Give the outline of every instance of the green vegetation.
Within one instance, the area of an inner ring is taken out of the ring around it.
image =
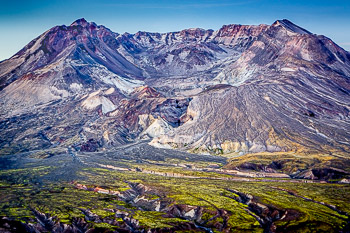
[[[165,218],[163,217],[164,213],[153,211],[146,211],[148,212],[142,211],[135,211],[134,214],[134,219],[138,220],[141,226],[143,226],[147,228],[166,228],[170,227],[170,228],[174,225],[183,223],[184,222],[188,222],[187,220],[183,220],[178,218]]]
[[[273,161],[281,164],[281,171],[285,172],[290,174],[299,170],[303,170],[309,168],[325,168],[332,167],[345,170],[350,172],[350,160],[341,158],[330,154],[311,154],[292,152],[276,152],[272,153],[268,152],[259,152],[261,153],[248,154],[243,156],[230,159],[228,164],[224,167],[230,169],[236,167],[244,163],[250,163],[258,165],[270,165]]]
[[[88,221],[94,228],[109,229],[113,230],[125,226],[124,220],[115,214],[116,210],[121,211],[131,218],[138,222],[140,228],[151,229],[166,229],[195,222],[220,232],[220,226],[225,226],[233,232],[264,232],[259,222],[248,210],[250,206],[236,201],[238,195],[228,191],[233,189],[243,193],[253,195],[258,202],[282,210],[292,210],[296,213],[294,218],[289,220],[279,219],[274,224],[278,227],[283,227],[294,232],[303,232],[310,229],[334,232],[344,228],[348,221],[347,216],[324,205],[295,196],[282,189],[295,193],[300,196],[331,205],[340,211],[350,213],[350,185],[324,183],[261,182],[257,178],[255,182],[232,181],[223,179],[211,179],[230,177],[229,175],[200,171],[192,171],[185,168],[148,165],[124,164],[131,168],[137,167],[154,171],[168,173],[175,173],[201,178],[172,177],[132,171],[123,171],[100,168],[85,167],[79,170],[74,178],[74,182],[58,181],[52,180],[50,175],[57,167],[43,166],[20,169],[0,170],[0,216],[5,216],[25,222],[33,222],[35,218],[32,209],[57,217],[61,223],[71,224],[74,219],[79,218],[84,219],[86,214],[81,210],[88,210],[104,221]],[[125,194],[131,190],[130,182],[142,184],[149,188],[141,197],[150,203],[163,201],[167,207],[158,212],[150,207],[123,200],[115,195],[98,193],[93,191],[96,186],[108,190],[118,191]],[[174,206],[178,206],[193,214],[190,210],[200,208],[200,217],[177,216],[168,211]],[[76,189],[75,184],[87,185],[88,190]],[[106,220],[116,220],[113,224]]]

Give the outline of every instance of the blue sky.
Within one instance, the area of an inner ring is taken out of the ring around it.
[[[90,21],[104,25],[117,33],[144,31],[161,32],[176,31],[187,28],[199,27],[207,29],[218,29],[225,24],[271,24],[278,19],[288,19],[314,33],[325,35],[333,40],[342,47],[350,51],[350,0],[296,0],[292,1],[282,0],[187,0],[158,1],[154,0],[133,1],[121,0],[101,0],[97,1],[87,0],[83,1],[69,0],[0,0],[0,60],[8,58],[14,54],[33,39],[48,29],[56,25],[69,25],[75,20],[83,17]]]

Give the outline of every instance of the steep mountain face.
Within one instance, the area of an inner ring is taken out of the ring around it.
[[[240,25],[227,25],[218,30],[189,29],[178,32],[164,33],[139,32],[135,34],[117,34],[104,27],[80,19],[68,26],[57,26],[39,36],[11,58],[0,63],[0,143],[1,153],[14,153],[27,150],[40,149],[57,150],[71,146],[78,150],[94,151],[143,139],[152,139],[151,145],[181,149],[203,153],[247,153],[267,151],[294,151],[312,153],[326,152],[348,155],[350,148],[350,54],[325,37],[313,34],[287,20],[279,20],[271,25],[248,26]]]

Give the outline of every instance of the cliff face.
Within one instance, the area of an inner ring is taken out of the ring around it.
[[[111,147],[141,139],[151,138],[153,146],[179,148],[197,152],[224,153],[242,153],[268,151],[295,151],[348,153],[350,142],[350,95],[350,54],[325,37],[316,35],[286,20],[279,20],[271,25],[248,26],[242,25],[225,25],[220,30],[189,29],[178,32],[164,33],[139,32],[135,34],[117,34],[104,27],[80,19],[68,26],[56,26],[35,39],[11,58],[0,63],[0,126],[2,130],[0,146],[5,153],[14,153],[25,150],[72,146],[76,148],[87,148],[93,141],[95,150]]]

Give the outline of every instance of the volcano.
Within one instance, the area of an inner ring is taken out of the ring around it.
[[[278,20],[271,25],[225,25],[217,31],[197,28],[167,33],[157,33],[143,32],[118,34],[100,25],[80,19],[67,26],[56,26],[40,35],[12,57],[0,63],[0,143],[1,153],[8,154],[41,149],[54,148],[58,150],[69,147],[84,151],[99,151],[141,140],[149,140],[151,146],[181,150],[197,153],[224,154],[242,154],[262,152],[281,152],[322,153],[349,156],[350,147],[350,54],[325,36],[316,35],[286,20]]]

